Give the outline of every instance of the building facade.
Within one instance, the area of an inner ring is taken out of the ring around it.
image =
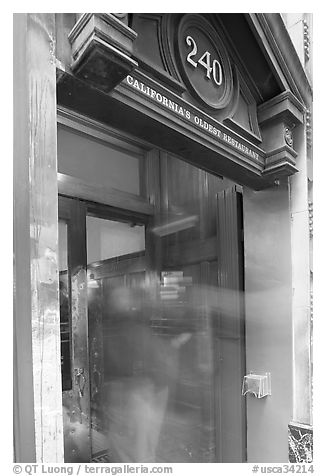
[[[183,348],[174,394],[177,411],[166,424],[157,448],[158,461],[183,462],[312,462],[312,140],[311,15],[303,14],[63,14],[14,14],[14,412],[15,458],[16,462],[90,462],[112,461],[110,444],[100,439],[116,407],[114,377],[122,365],[119,333],[113,309],[112,290],[122,284],[130,290],[145,284],[167,297],[165,284],[174,282],[175,300],[149,320],[155,336],[174,338],[191,332],[193,337]],[[201,291],[190,307],[180,309],[181,296],[188,284]],[[259,383],[266,389],[261,396],[253,387]],[[140,373],[135,360],[130,365]]]

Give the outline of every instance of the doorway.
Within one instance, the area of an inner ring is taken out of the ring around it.
[[[145,223],[113,212],[108,208],[60,196],[59,201],[59,250],[61,337],[61,357],[63,400],[65,462],[113,461],[107,437],[110,424],[110,405],[108,400],[113,379],[119,375],[117,359],[122,346],[121,325],[117,317],[117,311],[112,304],[116,290],[141,289],[145,281],[146,273],[145,238]]]
[[[161,225],[151,226],[151,217],[79,199],[59,197],[60,296],[62,343],[61,347],[65,457],[65,462],[239,462],[244,461],[245,429],[243,403],[241,399],[241,380],[244,370],[243,344],[244,340],[242,306],[237,291],[242,289],[241,192],[233,186],[214,194],[220,184],[208,182],[206,202],[210,205],[205,211],[193,209],[200,221],[186,219],[173,210],[159,216],[164,220]],[[233,288],[232,316],[217,312],[210,303],[220,287]],[[172,207],[177,200],[175,182],[162,180],[158,190]],[[194,184],[204,174],[191,169]],[[175,159],[169,166],[182,168]],[[197,184],[192,197],[197,198]],[[186,209],[188,202],[177,206]]]

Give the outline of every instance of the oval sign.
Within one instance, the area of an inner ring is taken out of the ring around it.
[[[233,86],[232,72],[230,63],[225,49],[220,38],[212,25],[201,16],[192,14],[187,14],[182,19],[179,25],[178,32],[178,52],[181,74],[183,79],[196,99],[213,109],[221,109],[227,106],[231,98]]]

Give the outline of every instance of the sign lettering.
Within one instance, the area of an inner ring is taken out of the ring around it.
[[[211,62],[211,54],[209,51],[205,51],[201,57],[199,58],[197,62],[193,58],[197,53],[198,49],[196,41],[189,35],[186,38],[186,44],[192,47],[192,49],[185,60],[195,68],[197,68],[198,64],[202,66],[206,71],[206,78],[211,81],[211,73],[213,73],[213,80],[217,86],[221,85],[223,80],[222,73],[222,67],[220,62],[216,58]]]
[[[176,34],[176,65],[180,73],[181,78],[186,86],[189,94],[203,107],[210,110],[220,110],[226,108],[229,104],[232,98],[233,90],[233,74],[229,57],[227,51],[217,30],[205,17],[199,14],[186,14],[181,17]]]
[[[191,123],[214,137],[221,142],[227,143],[230,146],[239,152],[256,160],[260,159],[259,154],[238,140],[226,133],[222,131],[209,122],[185,107],[180,105],[179,103],[168,98],[163,94],[159,92],[130,75],[128,75],[125,81],[129,86],[148,98],[152,101],[163,106],[164,108],[169,110],[181,117],[186,121]]]

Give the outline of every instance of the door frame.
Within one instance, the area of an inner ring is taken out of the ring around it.
[[[151,215],[143,212],[143,206],[141,206],[141,212],[128,209],[113,207],[105,203],[85,201],[77,197],[67,196],[59,194],[58,201],[58,219],[66,222],[68,227],[67,240],[68,275],[70,303],[70,340],[71,388],[62,392],[63,399],[64,441],[64,456],[65,462],[91,462],[91,437],[90,384],[88,328],[87,272],[86,225],[86,216],[94,216],[100,218],[145,225],[145,260],[151,262],[147,245],[149,239],[146,227],[151,220]],[[114,204],[118,203],[114,200]]]
[[[70,337],[70,363],[71,389],[62,391],[64,446],[65,462],[82,462],[90,462],[90,453],[87,442],[90,431],[89,373],[87,335],[87,268],[86,239],[80,241],[80,236],[86,236],[86,223],[85,204],[75,199],[58,196],[58,218],[67,223],[67,248],[68,278]],[[84,434],[84,438],[79,436]]]
[[[149,201],[142,197],[110,189],[105,193],[104,187],[98,187],[84,182],[70,177],[66,180],[62,179],[68,176],[58,176],[61,186],[59,186],[59,197],[64,196],[79,202],[84,209],[85,217],[87,213],[101,218],[116,219],[120,221],[131,221],[149,226],[154,225],[160,210],[159,165],[160,159],[158,151],[152,150],[147,155],[145,166],[145,185]],[[234,237],[240,261],[236,265],[242,269],[238,277],[241,281],[236,285],[241,289],[243,285],[243,280],[242,207],[241,199],[242,190],[236,187],[234,191],[237,206],[233,205],[234,221],[237,225],[233,229]],[[161,268],[162,260],[160,246],[151,233],[145,232],[145,255],[148,262],[149,277],[153,271],[153,278],[156,279]],[[242,428],[239,451],[236,457],[237,462],[246,461],[246,413],[242,403],[239,408],[238,423]],[[244,371],[245,365],[244,338],[244,317],[241,310],[240,326],[239,330],[243,337],[241,352],[243,358],[240,373]],[[229,277],[235,277],[236,270],[232,268],[233,262],[231,254],[224,264]],[[227,229],[225,233],[229,233],[232,227],[232,216],[227,217],[227,207],[225,213]],[[221,237],[218,232],[217,254],[221,255]],[[217,453],[223,462],[223,448],[218,448]],[[215,420],[219,411],[215,406]],[[240,379],[237,385],[241,385]],[[231,282],[224,284],[228,286]],[[75,186],[78,181],[79,186]],[[239,304],[242,309],[242,303]],[[223,285],[220,281],[219,285]]]

